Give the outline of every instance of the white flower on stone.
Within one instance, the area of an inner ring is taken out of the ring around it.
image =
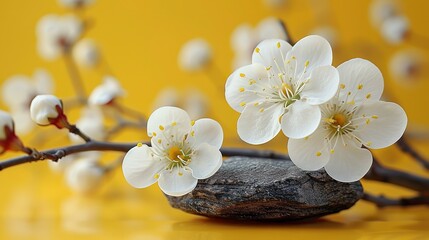
[[[83,39],[79,41],[78,41],[74,47],[73,50],[73,56],[76,62],[81,66],[89,68],[94,67],[99,63],[100,57],[100,52],[98,47],[94,41],[90,39]]]
[[[53,92],[54,84],[50,75],[47,71],[38,68],[34,73],[32,78],[24,75],[16,75],[9,78],[5,81],[2,87],[2,98],[8,107],[15,122],[15,131],[19,134],[25,134],[32,130],[35,124],[33,122],[30,117],[30,111],[29,107],[31,102],[34,97],[40,94],[52,94]]]
[[[93,0],[58,0],[61,5],[65,7],[72,8],[77,8],[84,7],[93,3],[95,1]]]
[[[125,178],[133,187],[140,188],[148,187],[158,181],[158,185],[165,194],[173,196],[180,196],[191,192],[197,184],[197,179],[205,179],[213,175],[220,167],[222,163],[222,155],[220,149],[223,139],[223,132],[221,126],[215,121],[211,119],[201,119],[193,122],[184,110],[174,107],[162,107],[152,113],[148,120],[147,132],[151,140],[151,148],[146,145],[140,144],[130,150],[125,156],[122,167]]]
[[[37,39],[37,43],[39,54],[44,58],[48,60],[52,60],[56,58],[65,52],[70,50],[70,47],[80,38],[82,31],[83,27],[83,23],[76,17],[72,15],[66,15],[62,16],[56,15],[51,14],[43,17],[38,23],[36,31]]]
[[[386,41],[392,44],[398,44],[404,41],[408,35],[409,33],[409,24],[408,19],[403,16],[396,16],[386,19],[382,24],[381,29],[381,33],[383,37],[384,37]]]
[[[424,66],[425,62],[424,55],[420,51],[412,49],[404,49],[406,50],[401,50],[394,54],[391,58],[389,62],[389,68],[392,78],[396,80],[405,81],[402,83],[411,83],[410,80],[414,80],[418,78],[418,77],[422,75],[422,71],[424,71]]]
[[[55,124],[58,119],[63,115],[63,106],[62,101],[53,95],[38,95],[32,100],[30,108],[30,115],[33,121],[39,125],[46,126],[46,125]]]
[[[212,51],[211,47],[207,41],[198,37],[197,39],[193,39],[185,43],[182,47],[179,53],[178,60],[179,65],[182,70],[191,72],[200,70],[207,66],[211,62],[212,58]]]
[[[281,129],[288,138],[303,138],[314,132],[319,124],[321,117],[321,111],[318,105],[326,102],[334,96],[338,88],[339,78],[337,70],[331,66],[332,60],[332,49],[326,40],[318,36],[309,36],[302,39],[293,47],[285,41],[277,39],[265,40],[256,47],[252,57],[253,64],[240,68],[230,75],[226,83],[226,100],[233,109],[241,113],[237,125],[238,133],[241,139],[252,144],[261,144],[269,141],[276,136]]]
[[[119,82],[115,77],[111,76],[105,76],[103,80],[103,83],[95,88],[90,95],[88,101],[90,105],[100,106],[105,105],[107,105],[113,103],[117,98],[122,96],[125,94],[125,90],[122,87]]]
[[[88,194],[92,193],[99,187],[104,175],[104,171],[102,167],[97,163],[97,159],[85,158],[77,160],[68,167],[65,173],[66,182],[69,187],[74,191],[78,193],[84,194]]]
[[[303,170],[314,171],[324,167],[327,173],[333,178],[342,182],[352,182],[361,179],[370,169],[372,162],[372,156],[370,151],[360,147],[364,146],[373,149],[380,149],[391,145],[401,137],[405,130],[407,122],[407,117],[403,109],[395,103],[379,101],[382,94],[384,84],[382,74],[376,66],[367,60],[359,59],[353,59],[341,64],[338,68],[340,76],[340,87],[338,92],[332,100],[321,106],[322,112],[322,120],[318,129],[309,137],[302,139],[290,139],[288,144],[289,156],[294,163]]]
[[[288,38],[280,20],[271,16],[260,21],[256,27],[253,27],[249,24],[242,24],[237,27],[233,32],[231,36],[231,46],[234,52],[233,67],[235,69],[246,65],[251,64],[252,56],[253,51],[257,44],[262,41],[268,39],[278,39],[287,40]]]

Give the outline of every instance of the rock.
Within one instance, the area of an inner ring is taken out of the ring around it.
[[[288,160],[281,160],[254,158],[233,157],[224,161],[222,167],[215,175],[208,179],[200,180],[196,188],[190,193],[181,197],[175,197],[167,196],[170,205],[186,212],[209,217],[246,220],[283,220],[288,221],[310,219],[338,212],[351,207],[363,196],[363,189],[360,182],[348,183],[337,182],[328,176],[324,170],[309,172],[301,170]]]

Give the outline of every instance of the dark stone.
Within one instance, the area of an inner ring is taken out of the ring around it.
[[[337,182],[331,178],[322,170],[311,172],[301,170],[288,160],[281,160],[237,157],[233,157],[224,161],[222,167],[215,175],[208,179],[200,180],[196,188],[190,193],[181,197],[173,197],[167,196],[169,203],[174,207],[189,213],[210,217],[247,220],[284,220],[289,221],[315,218],[334,213],[347,209],[354,205],[363,195],[363,189],[360,182],[348,183]]]

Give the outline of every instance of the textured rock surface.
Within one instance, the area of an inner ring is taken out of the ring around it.
[[[221,168],[215,175],[208,179],[200,181],[194,191],[182,197],[168,197],[170,204],[174,207],[189,213],[211,217],[234,219],[261,220],[298,220],[314,218],[338,212],[349,208],[363,196],[363,190],[360,182],[348,183],[341,183],[332,179],[322,170],[314,172],[303,171],[296,167],[291,161],[253,158],[233,157],[226,160]]]

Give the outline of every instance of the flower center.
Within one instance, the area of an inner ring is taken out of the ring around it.
[[[178,146],[172,146],[168,151],[168,156],[170,160],[175,161],[185,160],[185,156],[183,154],[181,150]]]
[[[285,100],[285,107],[287,107],[293,103],[298,100],[300,100],[300,97],[299,92],[294,92],[294,91],[293,87],[286,83],[282,83],[280,93],[280,100],[281,98],[284,102]]]
[[[347,119],[345,115],[340,113],[336,113],[338,114],[334,114],[334,115],[331,119],[332,121],[333,119],[332,124],[335,125],[342,127],[347,123]]]

